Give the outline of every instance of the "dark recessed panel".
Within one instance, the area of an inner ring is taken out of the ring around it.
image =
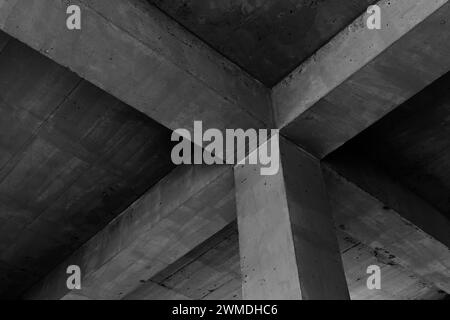
[[[11,298],[30,286],[96,233],[172,169],[170,158],[170,131],[141,113],[17,41],[0,32],[0,269],[2,273],[0,284],[0,296]]]
[[[374,0],[222,0],[148,0],[228,58],[239,65],[256,78],[268,86],[274,85],[322,46],[330,39],[365,11],[369,5],[377,1]]]

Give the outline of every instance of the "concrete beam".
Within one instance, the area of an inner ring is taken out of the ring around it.
[[[324,165],[324,174],[333,208],[337,226],[353,237],[372,248],[376,252],[387,254],[394,261],[450,294],[450,233],[450,223],[442,214],[420,198],[394,181],[382,171],[366,160],[356,155],[345,155],[331,158],[328,163]]]
[[[347,287],[330,207],[328,201],[319,161],[282,138],[280,142],[281,167],[277,175],[263,177],[255,165],[239,165],[235,167],[236,197],[244,299],[348,299],[349,295]],[[271,139],[271,143],[275,143],[276,137]]]
[[[161,285],[152,281],[148,281],[145,285],[141,286],[134,292],[133,292],[125,297],[124,296],[124,300],[192,300],[194,300],[182,294]],[[141,297],[145,297],[144,299]]]
[[[139,288],[125,297],[124,299],[133,300],[158,300],[167,297],[173,300],[173,296],[182,295],[194,300],[206,300],[225,299],[240,300],[242,287],[241,284],[237,227],[235,221],[170,266],[156,275],[147,283],[142,284]],[[154,290],[155,284],[172,291],[172,294],[161,297],[160,290]]]
[[[446,0],[383,0],[377,3],[381,7],[382,30],[369,30],[366,26],[367,13],[361,16],[294,71],[284,80],[273,88],[273,98],[276,127],[282,129],[283,134],[310,153],[321,158],[337,148],[450,70],[450,29],[446,27],[450,22],[450,3]]]
[[[233,177],[232,168],[223,166],[183,166],[177,168],[115,219],[111,223],[79,249],[25,295],[26,299],[62,299],[68,295],[73,294],[91,299],[117,299],[123,297],[156,274],[179,259],[201,243],[222,229],[235,219]],[[67,275],[66,270],[69,265],[79,265],[82,273],[82,290],[69,291],[66,286]]]
[[[143,284],[134,292],[129,295],[124,299],[143,300],[183,299],[183,297],[196,300],[214,299],[241,300],[242,296],[241,275],[239,261],[239,250],[237,225],[232,223],[225,232],[219,232],[221,239],[216,236],[213,237],[155,277]],[[446,295],[433,285],[412,272],[395,263],[390,256],[374,250],[354,239],[338,228],[337,235],[350,295],[352,300],[384,300],[441,299]],[[377,265],[381,268],[382,278],[382,290],[371,290],[367,288],[367,269],[368,265]]]
[[[446,296],[444,292],[436,287],[433,283],[427,281],[412,271],[405,268],[397,262],[395,258],[388,252],[383,252],[379,250],[375,250],[349,235],[336,225],[337,235],[339,240],[344,268],[351,298],[351,300],[439,300]],[[369,276],[366,269],[372,265],[377,265],[381,271],[381,289],[372,290],[367,287],[367,280]]]
[[[221,129],[230,128],[263,128],[272,124],[270,93],[265,87],[188,32],[144,0],[74,0],[69,4],[81,6],[82,29],[73,31],[66,28],[68,2],[64,0],[9,0],[0,2],[0,29],[49,57],[61,65],[66,66],[85,79],[171,129],[183,128],[192,129],[194,120],[203,120],[204,127]]]

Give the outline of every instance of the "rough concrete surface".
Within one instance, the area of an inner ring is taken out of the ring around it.
[[[444,0],[72,0],[82,12],[82,30],[66,29],[67,0],[0,0],[0,298],[87,300],[96,299],[312,299],[449,299],[450,290],[450,89],[450,3]],[[232,129],[281,129],[281,171],[275,176],[260,176],[258,166],[224,166],[188,165],[175,167],[171,159],[171,132],[181,128],[192,129],[195,121],[203,121],[203,128]],[[68,290],[66,267],[74,263],[82,268],[82,290]],[[366,28],[367,6],[376,3],[381,7],[382,22],[380,31]],[[370,264],[381,267],[382,289],[370,291],[366,284]]]

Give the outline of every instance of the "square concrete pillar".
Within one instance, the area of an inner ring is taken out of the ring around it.
[[[244,299],[349,299],[349,295],[334,227],[332,214],[323,179],[320,162],[282,137],[279,141],[280,157],[280,168],[277,174],[270,176],[263,176],[260,172],[260,165],[245,164],[236,166],[235,173],[236,195],[241,263]],[[271,141],[278,139],[276,135]]]

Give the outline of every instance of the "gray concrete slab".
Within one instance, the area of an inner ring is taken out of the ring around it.
[[[218,51],[242,67],[263,83],[270,87],[276,84],[335,35],[349,24],[377,0],[311,1],[275,0],[256,1],[236,0],[232,1],[214,0],[173,0],[169,1],[159,0],[147,0],[154,4]]]
[[[14,298],[50,271],[95,234],[173,168],[170,158],[170,131],[97,87],[81,79],[77,75],[2,32],[5,41],[0,56],[0,261],[16,269],[10,271],[11,279],[0,283],[0,297]],[[12,275],[27,273],[23,281]]]

